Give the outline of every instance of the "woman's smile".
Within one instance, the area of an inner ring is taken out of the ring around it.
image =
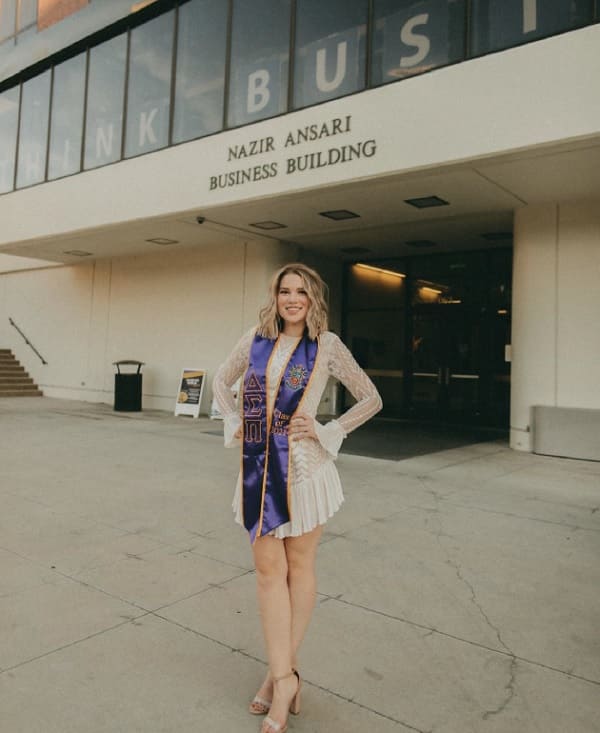
[[[303,279],[299,275],[292,273],[288,273],[282,278],[277,297],[277,305],[278,313],[284,322],[283,332],[303,330],[308,313],[309,304],[309,300]]]

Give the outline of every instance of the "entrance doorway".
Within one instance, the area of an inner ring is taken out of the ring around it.
[[[425,310],[416,308],[412,317],[412,378],[411,401],[414,412],[425,416],[464,419],[469,419],[479,411],[481,395],[481,363],[479,323],[472,313],[457,309],[449,310],[446,306],[440,305]]]
[[[510,391],[510,364],[507,360],[510,341],[510,315],[512,250],[502,250],[423,256],[404,259],[352,264],[347,268],[344,337],[358,361],[371,377],[381,392],[384,404],[383,416],[498,427],[508,426]],[[345,395],[346,405],[352,402],[351,396]]]

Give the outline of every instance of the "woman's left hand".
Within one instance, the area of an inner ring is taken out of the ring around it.
[[[314,426],[314,418],[304,413],[297,413],[290,419],[289,432],[293,440],[300,440],[306,438],[311,438],[318,441]]]

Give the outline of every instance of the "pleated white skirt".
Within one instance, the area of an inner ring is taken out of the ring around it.
[[[292,536],[298,536],[306,533],[327,522],[340,507],[344,500],[340,479],[336,467],[331,459],[321,464],[310,477],[294,482],[290,485],[291,499],[291,520],[275,529],[269,534],[281,539]],[[237,484],[232,505],[235,520],[238,524],[243,525],[242,493],[242,478],[240,473]]]

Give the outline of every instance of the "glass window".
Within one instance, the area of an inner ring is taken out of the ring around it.
[[[45,176],[50,90],[50,69],[42,74],[29,80],[23,84],[22,93],[18,156],[17,179],[17,188],[34,184],[43,181]]]
[[[16,0],[0,0],[0,42],[5,39],[15,35],[16,4]]]
[[[378,85],[423,72],[461,60],[464,56],[465,32],[465,0],[375,0],[374,13],[371,77],[371,84]]]
[[[404,400],[404,339],[406,280],[406,263],[396,260],[354,264],[349,267],[347,273],[347,299],[348,307],[345,317],[345,340],[358,362],[367,372],[376,385],[384,401],[386,415],[392,415],[401,411]],[[351,403],[350,396],[345,394],[346,407]]]
[[[172,66],[172,56],[174,29],[174,15],[172,11],[132,30],[131,35],[127,105],[127,116],[125,146],[125,156],[129,157],[161,148],[168,144],[170,115],[170,97]]]
[[[228,122],[228,126],[235,126],[267,118],[285,112],[287,105],[291,0],[254,0],[250,3],[245,0],[234,0]]]
[[[80,168],[81,148],[83,128],[83,119],[86,55],[82,54],[55,67],[54,72],[48,178],[51,179],[77,172]]]
[[[457,253],[450,255],[434,255],[430,257],[425,256],[417,258],[413,261],[412,282],[412,304],[433,305],[437,304],[450,305],[478,305],[483,301],[486,285],[486,261],[481,253]]]
[[[121,35],[90,50],[86,123],[84,168],[89,169],[118,160],[121,154],[122,124],[127,36]]]
[[[348,301],[352,310],[359,309],[376,309],[401,308],[404,304],[404,298],[406,275],[406,269],[401,261],[379,261],[367,263],[356,263],[349,268],[348,275]]]
[[[20,30],[37,23],[37,12],[38,0],[20,0],[19,4],[18,23],[18,29]]]
[[[335,0],[325,3],[321,0],[298,0],[296,16],[296,40],[294,66],[294,108],[300,108],[357,91],[365,87],[366,29],[369,3],[364,0]]]
[[[173,142],[179,142],[203,136],[221,130],[223,122],[224,83],[227,23],[227,4],[219,0],[193,0],[179,8],[178,38]]]
[[[0,194],[13,189],[17,133],[19,96],[19,86],[0,94]]]
[[[473,8],[471,50],[473,54],[479,54],[512,46],[564,31],[591,22],[593,15],[593,0],[473,0]]]

